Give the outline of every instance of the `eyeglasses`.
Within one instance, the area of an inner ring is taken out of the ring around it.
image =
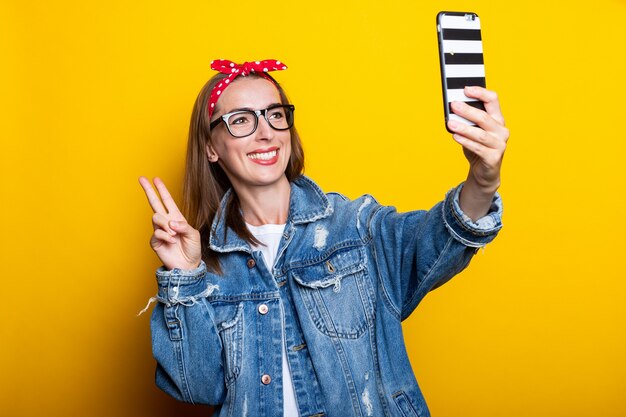
[[[269,126],[278,131],[286,130],[292,127],[294,122],[294,114],[295,106],[290,104],[285,105],[274,105],[262,110],[242,110],[236,111],[222,115],[216,120],[210,123],[210,129],[212,130],[222,122],[224,122],[230,134],[234,137],[239,138],[248,136],[255,132],[258,126],[258,119],[262,114]]]

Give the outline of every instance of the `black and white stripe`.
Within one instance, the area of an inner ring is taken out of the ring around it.
[[[450,103],[454,101],[461,101],[466,102],[473,107],[485,110],[482,102],[466,96],[463,92],[464,86],[486,86],[482,43],[479,17],[475,14],[473,19],[467,18],[468,14],[462,13],[444,13],[439,20],[441,54],[443,58],[442,65],[445,71],[444,88],[447,93],[447,105],[450,119],[473,125],[473,123],[452,113],[450,109]]]

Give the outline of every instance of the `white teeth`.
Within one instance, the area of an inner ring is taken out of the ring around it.
[[[254,159],[268,160],[271,159],[277,155],[277,151],[273,149],[273,151],[261,153],[251,153],[247,155],[249,158]]]

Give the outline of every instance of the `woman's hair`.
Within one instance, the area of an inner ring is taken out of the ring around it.
[[[200,231],[202,244],[202,257],[206,264],[209,271],[222,274],[221,267],[216,253],[210,249],[210,232],[214,216],[219,215],[220,203],[227,190],[232,186],[225,172],[217,163],[209,163],[205,146],[212,143],[210,132],[210,121],[208,117],[208,102],[214,86],[229,75],[218,73],[207,82],[200,92],[195,102],[190,123],[183,190],[183,213],[190,225]],[[241,214],[239,200],[233,189],[225,208],[226,225],[230,227],[242,238],[251,243],[259,243],[247,228]],[[287,178],[290,182],[301,174],[304,169],[304,153],[300,139],[294,124],[290,130],[291,138],[291,153],[285,173]],[[279,84],[272,78],[278,90],[282,104],[288,104],[289,102],[285,92]],[[252,74],[247,77],[260,77]]]

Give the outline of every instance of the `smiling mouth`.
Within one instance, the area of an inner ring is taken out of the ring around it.
[[[276,149],[271,151],[259,153],[251,153],[247,154],[248,157],[255,160],[269,160],[277,156],[278,150]]]

